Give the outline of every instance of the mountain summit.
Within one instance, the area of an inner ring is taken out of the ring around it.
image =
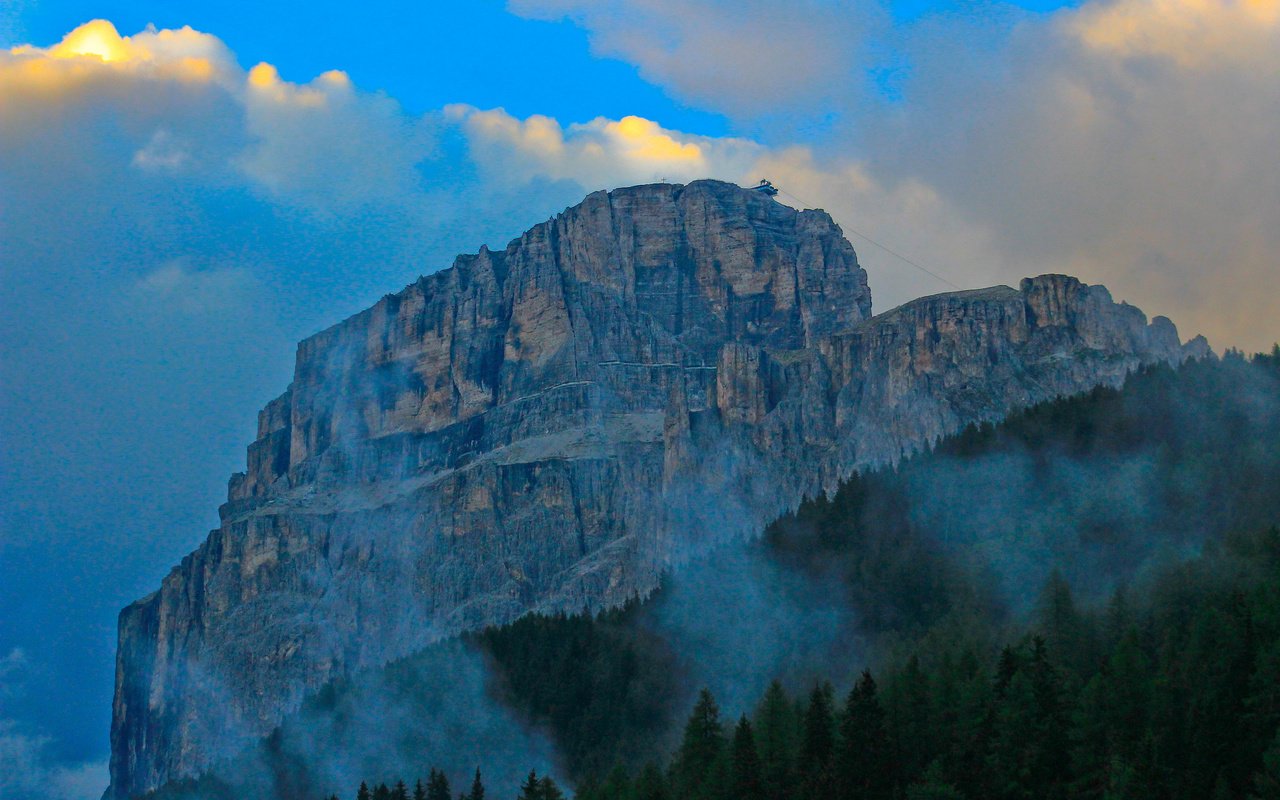
[[[196,772],[268,731],[308,693],[337,676],[408,654],[440,638],[541,611],[599,609],[653,589],[663,571],[721,540],[754,535],[774,517],[864,466],[890,462],[972,422],[999,419],[1018,407],[1120,381],[1142,363],[1180,361],[1204,345],[1181,345],[1172,322],[1112,301],[1106,289],[1054,274],[1026,279],[1018,290],[1002,287],[930,296],[872,318],[866,274],[837,225],[822,210],[795,211],[759,193],[712,180],[683,185],[657,184],[598,192],[495,252],[482,248],[299,345],[292,385],[262,411],[244,472],[232,477],[219,528],[165,578],[159,590],[121,611],[108,797],[122,799]]]

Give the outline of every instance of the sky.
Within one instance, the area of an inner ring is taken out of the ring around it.
[[[214,527],[229,473],[241,469],[259,408],[289,383],[295,342],[486,243],[495,247],[596,189],[666,179],[774,180],[788,205],[825,207],[844,228],[868,270],[876,311],[950,286],[985,287],[1048,271],[1073,273],[1221,348],[1264,349],[1279,338],[1280,170],[1280,0],[1089,0],[1083,3],[917,2],[884,5],[873,0],[515,0],[466,4],[13,0],[0,4],[0,281],[5,288],[0,346],[0,766],[0,800],[31,796],[35,785],[56,785],[64,797],[96,797],[104,786],[117,610],[147,592]]]

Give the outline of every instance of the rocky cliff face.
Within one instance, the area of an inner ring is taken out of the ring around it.
[[[233,476],[218,530],[165,578],[160,589],[121,612],[109,794],[120,799],[195,772],[267,731],[310,690],[341,674],[401,656],[443,636],[542,610],[596,609],[652,589],[661,571],[718,539],[752,534],[776,514],[864,465],[888,461],[973,421],[1000,418],[1014,408],[1121,379],[1137,365],[1186,357],[1171,323],[1113,303],[1105,289],[1047,275],[1009,287],[933,296],[870,318],[870,294],[853,250],[825,212],[794,210],[729,184],[701,180],[688,186],[652,185],[596,193],[497,252],[483,249],[299,345],[293,384],[261,412],[244,473]]]

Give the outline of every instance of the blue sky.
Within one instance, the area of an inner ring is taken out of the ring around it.
[[[414,113],[462,101],[483,108],[500,106],[520,118],[537,112],[572,121],[636,114],[679,130],[715,136],[734,131],[733,122],[722,115],[685,105],[639,77],[633,64],[590,55],[587,32],[571,22],[522,19],[509,13],[500,0],[473,0],[463,3],[258,2],[247,4],[224,4],[183,0],[117,0],[113,2],[33,2],[20,13],[9,44],[54,42],[81,22],[99,17],[111,20],[123,32],[140,30],[150,22],[161,28],[191,27],[219,35],[247,65],[269,60],[290,80],[304,80],[329,69],[342,69],[365,89],[385,91]],[[980,14],[980,3],[915,1],[889,4],[893,19],[906,24],[931,15]],[[1071,4],[1057,0],[1021,0],[1015,5],[1038,14]]]
[[[136,31],[151,22],[162,28],[188,26],[218,34],[247,65],[270,60],[290,80],[305,80],[328,69],[343,69],[363,88],[385,91],[415,113],[462,101],[484,108],[500,106],[520,117],[539,112],[570,121],[638,114],[683,130],[719,136],[728,130],[728,122],[719,115],[686,107],[668,98],[660,88],[641,81],[632,65],[590,56],[586,32],[570,23],[521,19],[508,13],[503,2],[429,3],[269,2],[238,4],[145,0],[138,2],[44,2],[22,15],[25,38],[38,42],[52,42],[80,23],[96,17],[110,18],[122,31]]]
[[[9,757],[92,795],[106,755],[117,609],[145,593],[214,526],[227,475],[241,467],[258,408],[288,384],[294,342],[484,243],[496,246],[595,189],[666,178],[773,179],[787,190],[833,212],[868,267],[876,311],[946,287],[861,238],[868,235],[964,287],[1006,283],[1046,270],[1076,274],[1223,347],[1267,348],[1276,337],[1277,298],[1255,287],[1273,279],[1280,245],[1280,169],[1272,153],[1280,131],[1280,1],[1096,0],[1082,4],[902,3],[740,0],[523,0],[438,4],[17,1],[0,10],[0,276],[11,293],[0,335],[0,625],[0,763]],[[86,51],[84,22],[111,20],[112,59]],[[0,777],[0,800],[30,791]]]

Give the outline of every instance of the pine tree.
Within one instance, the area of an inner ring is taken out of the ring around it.
[[[833,688],[828,682],[814,687],[802,719],[800,748],[797,761],[797,766],[800,782],[800,797],[804,800],[826,798],[832,795],[833,776],[832,763],[835,742],[833,704],[832,700]]]
[[[751,724],[744,714],[740,719],[735,729],[730,751],[731,765],[730,788],[731,796],[738,800],[764,800],[764,790],[759,756]]]
[[[1064,702],[1065,693],[1061,676],[1049,658],[1046,642],[1038,636],[1033,638],[1029,672],[1036,703],[1038,748],[1033,769],[1032,782],[1047,799],[1063,795],[1069,778],[1069,758],[1070,746],[1068,722]]]
[[[893,732],[893,740],[885,742],[893,756],[898,779],[907,782],[923,774],[938,752],[940,744],[966,734],[960,730],[961,698],[965,676],[952,658],[943,659],[938,686],[933,687],[917,656],[913,654],[900,672],[893,676],[885,689],[882,707],[894,709],[893,724],[885,727]],[[935,717],[931,690],[939,692],[938,708],[940,713]]]
[[[470,791],[467,796],[467,800],[485,800],[485,789],[483,784],[479,767],[477,767],[474,776]]]
[[[391,791],[391,800],[409,800],[407,787],[402,780],[398,780]]]
[[[947,768],[944,773],[950,782],[955,784],[964,796],[974,798],[991,796],[987,759],[993,732],[993,712],[995,688],[978,655],[968,650],[955,665],[957,689],[953,704],[949,706],[954,712],[954,719],[948,751],[939,767]],[[911,744],[903,742],[904,751]]]
[[[380,783],[374,788],[372,796],[373,800],[390,800],[391,793],[389,787],[384,783]]]
[[[565,800],[564,794],[559,788],[550,775],[545,775],[538,781],[538,788],[540,800]]]
[[[611,769],[604,782],[599,788],[598,797],[602,800],[632,800],[633,786],[630,778],[626,770],[621,764],[617,764]]]
[[[651,761],[647,763],[638,776],[634,784],[634,800],[670,800],[670,793],[666,779],[657,764]]]
[[[517,800],[542,800],[541,788],[538,777],[535,770],[531,770],[521,787]]]
[[[1070,586],[1060,572],[1056,568],[1051,574],[1042,592],[1037,610],[1037,614],[1048,647],[1078,673],[1086,672],[1093,658],[1093,648],[1087,637],[1084,621],[1076,607]]]
[[[1004,696],[1020,666],[1020,660],[1014,649],[1010,646],[1005,646],[1000,653],[995,682],[995,688],[997,696]]]
[[[1110,649],[1115,647],[1121,639],[1133,629],[1134,623],[1134,615],[1126,587],[1122,586],[1115,590],[1106,608],[1102,633],[1105,648]]]
[[[710,691],[704,687],[685,727],[684,735],[673,766],[673,782],[678,798],[706,798],[703,788],[725,746],[725,736],[719,717],[719,709]]]
[[[371,800],[371,794],[367,783],[362,781],[357,792],[357,800]]]
[[[581,779],[575,788],[574,800],[604,800],[599,781],[594,773],[589,773]]]
[[[893,761],[885,725],[885,713],[879,702],[876,684],[869,670],[865,670],[848,697],[840,725],[841,732],[839,753],[835,760],[836,784],[842,796],[851,800],[892,800],[894,786]]]
[[[422,780],[419,778],[415,783],[413,794],[413,800],[427,800],[426,792]]]
[[[781,683],[775,679],[767,689],[755,713],[754,733],[760,757],[763,791],[767,800],[786,800],[791,795],[795,782],[794,772],[798,745],[798,723],[794,708]]]
[[[432,768],[429,773],[427,785],[427,800],[453,800],[449,783],[447,777],[443,771]]]
[[[986,770],[990,783],[990,796],[996,800],[1028,800],[1036,796],[1031,782],[1032,766],[1038,747],[1038,730],[1035,698],[1030,679],[1025,670],[1017,670],[1009,677],[1005,686],[1001,687],[1001,678],[997,678],[997,694],[993,710],[992,735]]]

